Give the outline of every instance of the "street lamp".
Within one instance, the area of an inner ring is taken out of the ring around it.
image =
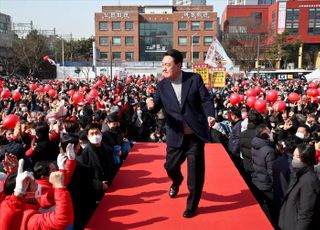
[[[191,60],[192,66],[194,62],[193,55],[194,52],[193,49],[194,51],[193,47],[194,43],[193,40],[194,36],[198,34],[199,32],[194,33],[196,34],[191,35]]]

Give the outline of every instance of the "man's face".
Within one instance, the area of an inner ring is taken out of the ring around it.
[[[88,136],[87,134],[88,138],[88,139],[93,136],[100,135],[101,135],[101,133],[99,129],[90,129],[88,132]]]
[[[164,56],[163,60],[162,61],[162,73],[165,78],[168,78],[172,80],[177,78],[179,75],[181,71],[181,63],[175,64],[174,59],[170,56]]]

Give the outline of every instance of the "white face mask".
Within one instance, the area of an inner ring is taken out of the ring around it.
[[[101,143],[102,137],[102,135],[94,135],[90,137],[87,139],[91,142],[90,143],[94,144],[98,144]]]
[[[80,144],[81,148],[84,149],[87,147],[87,144]]]
[[[300,132],[298,132],[295,134],[298,138],[303,139],[304,139],[304,134]]]

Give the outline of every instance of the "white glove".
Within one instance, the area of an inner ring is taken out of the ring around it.
[[[18,170],[16,180],[16,185],[14,191],[17,195],[25,195],[26,193],[26,191],[29,185],[31,180],[34,180],[34,178],[32,173],[27,171],[23,171],[24,161],[23,159],[20,159],[19,162]]]
[[[61,153],[60,153],[57,158],[57,163],[59,170],[64,170],[67,168],[65,167],[66,165],[67,156]]]
[[[69,143],[66,148],[66,153],[69,160],[75,160],[74,144],[73,143]]]

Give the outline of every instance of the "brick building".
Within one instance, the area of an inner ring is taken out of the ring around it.
[[[164,53],[168,50],[174,48],[179,50],[183,53],[185,62],[189,64],[192,60],[196,63],[203,63],[208,49],[213,39],[217,33],[217,13],[213,12],[213,6],[102,6],[102,13],[95,13],[95,33],[96,45],[98,49],[98,60],[110,61],[112,53],[112,60],[119,61],[161,61]]]
[[[224,36],[232,36],[232,34],[246,34],[252,36],[255,34],[259,34],[265,39],[261,41],[261,43],[270,44],[274,42],[273,37],[278,33],[286,32],[291,40],[296,40],[300,39],[302,43],[299,56],[305,61],[299,60],[298,67],[308,67],[312,62],[313,68],[320,66],[320,1],[310,0],[288,0],[286,1],[277,1],[270,5],[229,5],[226,7],[222,16],[222,29]]]

